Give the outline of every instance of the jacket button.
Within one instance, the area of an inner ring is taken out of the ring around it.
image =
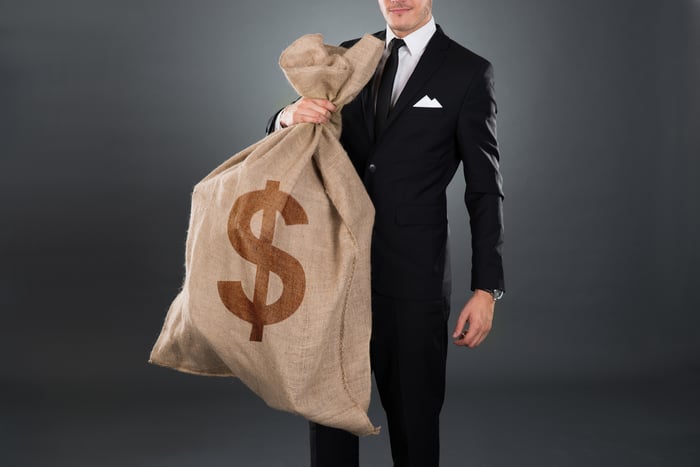
[[[374,164],[370,164],[368,167],[369,172],[374,173],[376,170],[376,165]]]

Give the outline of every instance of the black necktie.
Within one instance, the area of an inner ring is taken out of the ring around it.
[[[391,106],[391,99],[394,80],[398,67],[398,51],[405,43],[402,39],[394,38],[389,45],[389,55],[385,63],[377,93],[375,117],[375,139],[379,139],[385,128]]]

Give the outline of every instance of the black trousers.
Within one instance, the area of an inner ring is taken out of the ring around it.
[[[449,313],[449,299],[428,301],[403,300],[372,294],[372,334],[370,350],[371,364],[383,408],[386,413],[394,467],[437,467],[439,463],[439,415],[444,401],[447,346],[447,321]],[[359,463],[359,443],[357,437],[347,432],[313,423],[310,427],[311,467],[357,467]]]

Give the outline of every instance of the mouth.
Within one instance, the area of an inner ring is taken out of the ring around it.
[[[395,8],[392,8],[388,10],[390,13],[395,14],[402,14],[407,12],[410,11],[410,8],[406,7],[399,7]]]

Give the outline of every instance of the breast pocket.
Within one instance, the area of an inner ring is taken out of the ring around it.
[[[418,157],[434,152],[435,148],[443,148],[451,144],[454,139],[456,128],[456,117],[446,108],[423,108],[409,107],[400,116],[400,121],[397,121],[403,131],[399,134],[405,147],[410,149],[405,152],[410,156]]]

